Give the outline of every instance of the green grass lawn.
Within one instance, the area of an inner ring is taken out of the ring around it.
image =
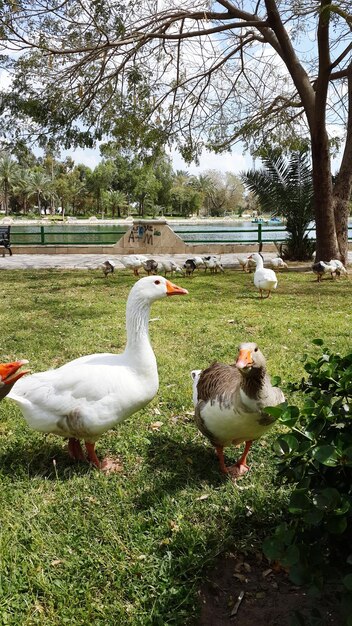
[[[282,376],[283,381],[297,381],[303,374],[302,355],[320,351],[310,341],[320,336],[331,349],[344,353],[351,349],[352,287],[348,280],[315,282],[312,273],[280,274],[278,291],[269,299],[261,301],[253,285],[252,275],[227,270],[223,276],[199,274],[192,279],[178,278],[174,281],[189,289],[189,296],[162,300],[152,305],[150,333],[159,366],[160,390],[151,405],[99,439],[97,451],[101,459],[105,454],[121,456],[124,472],[106,476],[87,464],[71,462],[63,439],[29,431],[16,404],[4,399],[0,406],[0,623],[6,625],[95,626],[196,624],[199,581],[218,553],[230,546],[251,552],[259,548],[262,539],[281,516],[289,493],[277,483],[271,446],[279,427],[270,435],[255,443],[249,459],[252,470],[236,485],[220,474],[215,453],[193,424],[191,370],[205,367],[215,359],[233,363],[240,341],[257,341],[267,358],[269,374]],[[28,358],[33,372],[58,366],[78,356],[95,352],[122,351],[125,341],[125,302],[135,278],[122,271],[105,280],[99,271],[2,271],[0,284],[1,312],[0,359]],[[235,461],[239,450],[226,449],[227,461]]]

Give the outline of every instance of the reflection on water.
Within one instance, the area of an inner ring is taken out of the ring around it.
[[[231,224],[228,222],[219,222],[208,224],[173,225],[172,228],[183,240],[187,242],[200,240],[209,241],[229,242],[234,241],[258,241],[258,223],[253,223],[249,221],[235,222]],[[272,225],[261,224],[262,239],[276,240],[284,239],[287,234],[283,225],[276,226]]]

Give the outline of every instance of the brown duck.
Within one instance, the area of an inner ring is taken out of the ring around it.
[[[255,343],[242,343],[239,347],[239,352],[236,362],[230,365],[216,362],[203,371],[197,370],[192,371],[193,385],[193,399],[195,407],[195,420],[199,429],[209,440],[215,448],[219,459],[221,471],[236,478],[241,476],[248,471],[247,457],[252,441],[258,439],[268,431],[275,421],[271,416],[263,411],[265,407],[278,405],[286,400],[280,388],[273,387],[266,370],[266,362],[264,356]],[[239,460],[233,465],[229,467],[225,465],[223,448],[232,444],[237,445],[245,441],[245,449]]]

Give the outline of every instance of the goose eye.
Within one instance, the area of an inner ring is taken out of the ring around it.
[[[153,282],[157,285],[161,284],[160,283],[160,280],[156,280]]]
[[[257,352],[258,351],[258,347],[257,346],[254,350],[254,352]]]

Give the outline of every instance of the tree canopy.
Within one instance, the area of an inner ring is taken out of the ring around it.
[[[352,184],[352,48],[351,37],[352,19],[349,0],[282,0],[221,0],[195,5],[189,0],[175,1],[166,8],[148,0],[116,3],[112,0],[79,2],[75,0],[16,2],[5,0],[0,25],[4,43],[3,65],[14,75],[11,90],[4,93],[2,100],[2,123],[11,142],[9,128],[13,128],[14,139],[36,132],[42,144],[48,135],[68,145],[77,144],[89,145],[107,134],[115,137],[122,147],[138,147],[145,153],[155,153],[168,139],[177,143],[186,159],[195,158],[205,144],[213,150],[224,150],[240,139],[255,150],[268,141],[281,146],[307,143],[311,149],[317,237],[317,258],[340,256],[345,259],[347,252],[347,206]],[[341,169],[333,184],[331,172],[331,152],[337,144],[342,148]],[[9,126],[15,115],[18,124]]]
[[[174,173],[168,156],[160,153],[151,166],[148,158],[145,162],[136,157],[122,156],[120,152],[110,144],[102,150],[104,156],[99,164],[93,169],[81,164],[76,165],[72,158],[67,158],[61,161],[52,154],[48,154],[43,157],[36,157],[27,150],[25,159],[15,159],[7,153],[0,153],[0,206],[6,214],[39,215],[43,213],[77,216],[101,215],[103,217],[121,218],[133,213],[142,216],[154,216],[158,214],[187,216],[196,213],[223,215],[227,212],[234,213],[243,203],[243,188],[239,179],[232,174],[223,175],[219,172],[214,171],[213,181],[204,176],[196,177],[185,171],[181,177],[180,172]],[[227,202],[223,203],[223,178],[232,182],[227,193]],[[210,193],[212,198],[212,211],[209,205]],[[209,185],[204,185],[207,178]]]

